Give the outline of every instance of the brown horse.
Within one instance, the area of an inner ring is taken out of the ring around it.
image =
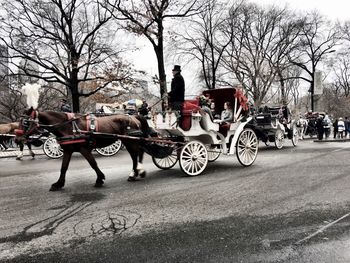
[[[32,127],[43,128],[49,131],[55,135],[60,143],[63,150],[63,156],[60,174],[58,181],[51,185],[50,191],[54,191],[59,190],[64,187],[66,174],[70,161],[73,152],[80,152],[86,159],[95,171],[97,175],[95,186],[100,187],[104,184],[105,176],[98,166],[92,154],[92,149],[106,147],[118,139],[120,139],[129,153],[131,157],[133,164],[132,170],[127,181],[135,181],[137,176],[145,177],[145,172],[142,167],[142,162],[144,151],[142,147],[142,138],[147,137],[150,130],[146,119],[141,116],[115,115],[96,117],[92,115],[86,115],[49,111],[38,112],[30,108],[25,114],[30,118],[26,120],[32,123]],[[140,140],[135,141],[135,136],[140,136]],[[118,137],[120,134],[123,138]]]

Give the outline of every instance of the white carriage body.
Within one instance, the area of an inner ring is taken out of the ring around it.
[[[158,113],[153,114],[151,119],[148,121],[150,126],[160,132],[162,135],[167,134],[173,136],[180,136],[184,137],[186,141],[191,141],[196,140],[201,142],[206,145],[216,145],[221,146],[222,153],[231,155],[235,154],[235,146],[237,142],[239,134],[243,131],[244,127],[248,124],[252,117],[245,117],[242,115],[243,109],[239,101],[239,97],[234,97],[232,92],[233,110],[233,122],[229,123],[229,126],[227,130],[227,134],[225,137],[220,131],[220,124],[213,121],[208,113],[200,109],[198,104],[197,108],[189,112],[189,116],[183,116],[183,118],[190,118],[190,129],[183,129],[179,123],[176,113],[177,112],[169,111],[164,114]]]

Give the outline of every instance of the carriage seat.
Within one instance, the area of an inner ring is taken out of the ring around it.
[[[209,114],[205,112],[202,112],[202,118],[200,122],[200,124],[204,130],[208,131],[212,130],[214,131],[218,131],[219,129],[219,124],[214,122],[211,118]]]
[[[191,124],[192,112],[198,112],[200,111],[199,102],[197,99],[195,100],[185,100],[183,106],[181,113],[180,128],[186,131],[187,131],[191,128]]]

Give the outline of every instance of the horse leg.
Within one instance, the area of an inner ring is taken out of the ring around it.
[[[33,159],[34,157],[35,159],[35,154],[32,150],[31,144],[28,142],[26,144],[29,150],[29,152]]]
[[[64,151],[63,153],[63,157],[61,167],[60,176],[57,182],[51,185],[50,191],[55,191],[59,190],[64,187],[65,183],[65,180],[66,172],[68,168],[73,151]]]
[[[137,171],[138,175],[142,178],[146,177],[146,171],[144,170],[142,162],[143,160],[144,151],[140,149],[138,159],[139,157],[139,160],[137,166]]]
[[[104,173],[100,170],[94,157],[89,149],[85,147],[81,147],[80,150],[80,152],[85,158],[89,163],[90,165],[95,171],[97,175],[96,184],[95,182],[95,187],[102,187],[104,183],[105,177]]]
[[[133,146],[128,144],[124,144],[126,148],[129,153],[133,163],[133,167],[132,170],[129,175],[128,180],[129,181],[136,181],[136,177],[138,176],[137,164],[139,163],[137,161],[138,157],[138,153],[137,149]]]
[[[19,140],[18,145],[20,149],[20,153],[17,155],[16,160],[21,160],[22,156],[23,157],[24,144],[21,140],[20,142]]]

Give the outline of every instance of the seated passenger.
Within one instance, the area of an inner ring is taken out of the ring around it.
[[[222,124],[226,123],[230,123],[233,122],[233,115],[232,104],[229,102],[225,102],[224,105],[224,110],[222,111],[220,120],[216,120],[216,122],[218,122]]]
[[[199,98],[199,104],[202,110],[209,115],[210,119],[213,120],[213,117],[211,109],[209,107],[210,103],[210,99],[209,98],[204,96],[205,95],[201,95]]]

